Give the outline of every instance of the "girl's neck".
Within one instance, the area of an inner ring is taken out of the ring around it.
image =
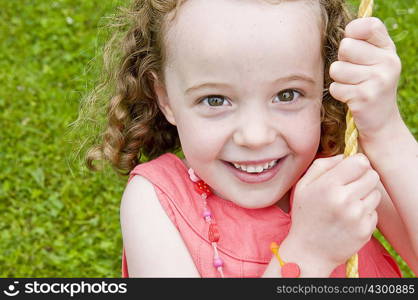
[[[275,205],[278,207],[286,213],[288,213],[290,208],[290,189]],[[186,165],[187,169],[191,168],[187,161],[185,157],[183,160],[182,158],[183,163]],[[216,191],[212,191],[218,196],[220,195],[217,195]]]

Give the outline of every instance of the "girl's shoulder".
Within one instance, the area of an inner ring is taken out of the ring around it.
[[[173,206],[166,194],[162,194],[161,189],[150,180],[149,176],[146,177],[141,175],[148,170],[149,165],[145,168],[140,168],[140,172],[133,172],[123,194],[121,204],[120,213],[121,227],[123,240],[122,277],[154,277],[158,276],[167,277],[174,277],[183,276],[192,277],[199,276],[197,272],[183,242],[178,229],[177,215]],[[152,170],[151,180],[161,171]],[[160,245],[170,245],[170,250],[168,255],[166,249]],[[182,265],[181,269],[175,267],[177,262]],[[172,257],[177,257],[174,263]],[[160,269],[155,266],[163,266]],[[158,262],[156,265],[156,258]]]
[[[137,165],[130,173],[128,183],[135,176],[141,176],[151,183],[158,195],[163,195],[169,198],[173,202],[177,203],[185,200],[191,198],[190,194],[194,189],[188,173],[188,168],[182,160],[174,154],[170,153],[166,153],[148,162]]]
[[[147,178],[152,182],[157,181],[164,181],[164,179],[171,180],[187,178],[187,168],[181,159],[174,154],[170,153],[166,153],[150,161],[143,163],[139,164],[132,169],[128,180],[129,181],[136,175],[141,175]]]
[[[158,199],[160,203],[171,219],[175,223],[175,212],[179,212],[181,216],[187,218],[196,214],[200,216],[200,208],[197,199],[198,194],[195,191],[193,183],[189,177],[188,168],[184,162],[178,157],[171,153],[166,153],[153,160],[138,165],[131,171],[126,189],[131,191],[131,193],[136,194],[137,202],[139,197],[145,199]],[[194,223],[194,219],[189,222]]]
[[[182,176],[182,171],[181,160],[171,153],[166,153],[148,162],[139,164],[133,168],[129,174],[129,178],[122,196],[121,209],[121,219],[128,219],[132,212],[136,212],[136,218],[139,211],[148,213],[141,219],[145,221],[147,216],[153,215],[162,208],[166,211],[172,222],[175,224],[175,220],[173,217],[171,206],[166,195],[173,191],[173,188]],[[173,199],[172,195],[169,199]]]

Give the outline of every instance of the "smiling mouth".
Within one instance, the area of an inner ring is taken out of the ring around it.
[[[236,162],[222,161],[222,162],[227,168],[231,173],[236,178],[242,182],[250,184],[259,184],[267,182],[273,179],[282,167],[285,160],[286,155],[277,159],[273,159],[269,161],[262,161],[262,163],[255,161],[249,161],[245,164]]]
[[[267,162],[263,164],[255,164],[257,165],[252,164],[244,165],[246,164],[241,164],[233,163],[225,161],[227,163],[231,166],[240,171],[250,174],[257,174],[262,173],[275,167],[280,160],[281,159],[278,159]]]

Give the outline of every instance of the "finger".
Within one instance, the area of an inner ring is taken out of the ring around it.
[[[379,48],[367,42],[362,40],[358,40],[350,38],[344,38],[341,42],[339,47],[338,54],[338,61],[344,61],[349,62],[354,64],[365,65],[369,66],[379,64],[381,60],[380,56],[381,57],[386,55],[385,50]]]
[[[360,108],[363,110],[365,109],[366,105],[369,105],[379,99],[379,87],[378,82],[367,80],[361,83],[352,85],[350,84],[345,84],[334,82],[331,83],[328,90],[331,96],[337,100],[346,103],[349,107],[354,116],[359,112]]]
[[[356,19],[351,22],[346,26],[345,31],[345,37],[362,40],[367,42],[380,48],[385,49],[395,50],[396,47],[388,32],[386,27],[383,22],[379,19],[375,17],[368,18],[362,18]]]
[[[313,162],[299,182],[300,183],[306,185],[307,185],[314,181],[322,175],[334,167],[340,162],[343,160],[343,154],[342,154],[327,158],[320,158],[313,161]]]
[[[364,212],[366,215],[370,215],[376,210],[379,205],[381,201],[382,196],[380,191],[377,189],[372,189],[374,190],[361,200],[361,204],[362,203],[364,208]]]
[[[378,223],[378,216],[377,211],[373,211],[370,215],[370,220],[372,227],[373,232],[376,228]]]
[[[366,216],[362,218],[359,222],[360,227],[359,232],[362,236],[367,241],[372,237],[373,233],[376,229],[377,224],[378,220],[378,215],[376,211],[373,211]]]
[[[352,156],[348,157],[343,160],[333,168],[325,175],[331,180],[336,183],[342,185],[347,185],[363,176],[367,171],[371,168],[370,163],[366,156],[363,154],[359,153]]]
[[[348,184],[346,184],[344,188],[351,192],[350,197],[350,198],[355,199],[362,199],[367,197],[376,187],[380,179],[378,173],[372,169],[369,169],[357,179]]]
[[[342,61],[336,61],[331,64],[330,68],[329,73],[332,79],[338,83],[349,84],[353,85],[361,83],[370,78],[370,67],[362,65],[353,64],[348,62]]]
[[[332,82],[329,87],[329,92],[333,98],[342,102],[347,103],[352,100],[356,98],[356,85],[349,84],[345,84],[334,82]]]

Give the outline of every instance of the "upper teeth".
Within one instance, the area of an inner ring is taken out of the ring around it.
[[[249,173],[258,173],[262,172],[267,169],[271,168],[277,164],[278,160],[273,160],[273,161],[265,163],[266,164],[252,165],[245,165],[235,164],[234,162],[234,165],[236,168]]]

